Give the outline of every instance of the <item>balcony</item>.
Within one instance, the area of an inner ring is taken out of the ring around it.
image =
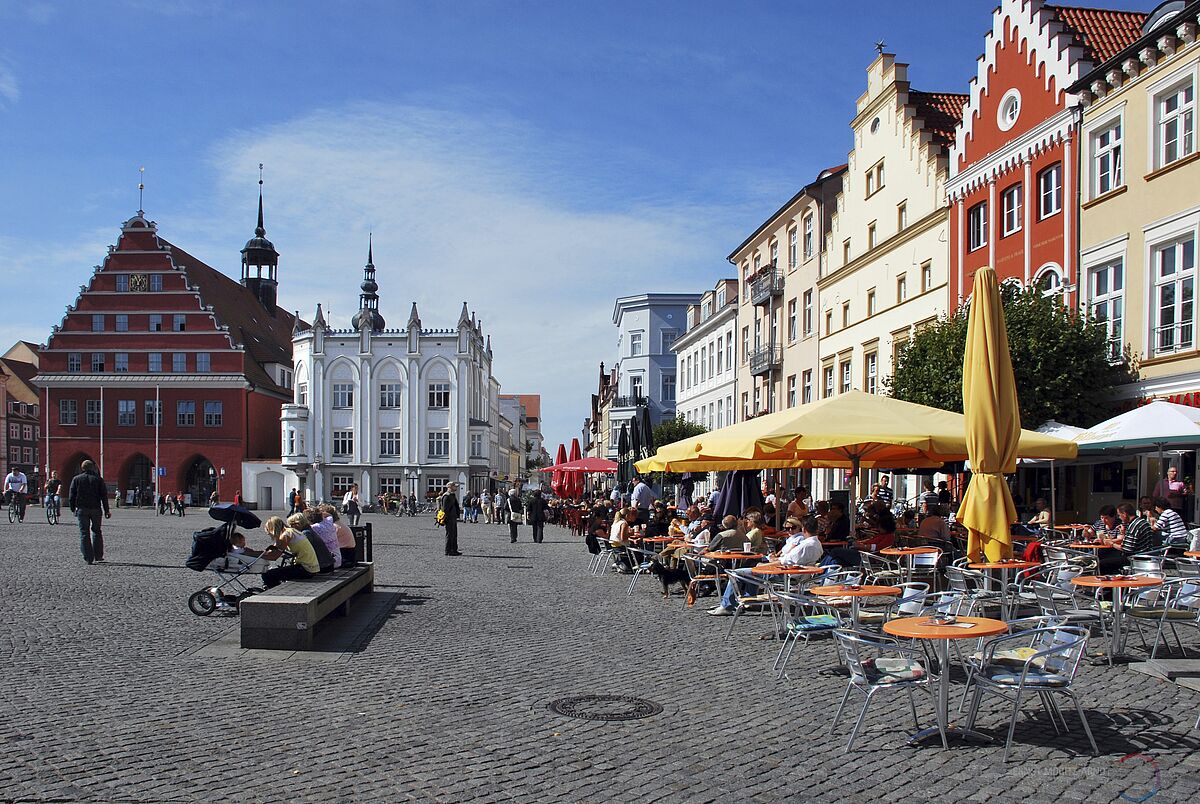
[[[612,407],[615,409],[620,408],[635,408],[647,405],[647,397],[639,395],[628,395],[626,396],[618,396],[613,399]]]
[[[759,305],[768,304],[775,297],[782,295],[784,287],[783,275],[772,267],[759,272],[751,279],[750,300],[753,305]]]
[[[750,371],[753,376],[757,376],[767,374],[781,367],[782,361],[782,348],[778,346],[767,346],[751,350],[749,357]]]

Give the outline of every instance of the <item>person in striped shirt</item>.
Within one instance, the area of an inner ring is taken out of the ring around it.
[[[1111,574],[1122,571],[1129,563],[1129,557],[1146,551],[1154,546],[1155,537],[1149,523],[1131,503],[1121,503],[1117,508],[1117,514],[1122,523],[1124,532],[1115,544],[1115,549],[1103,549],[1098,551],[1099,571],[1103,574]]]
[[[1156,497],[1153,502],[1156,515],[1152,526],[1154,530],[1158,532],[1167,544],[1173,545],[1184,546],[1188,544],[1189,534],[1180,514],[1171,505],[1168,499],[1161,497]]]

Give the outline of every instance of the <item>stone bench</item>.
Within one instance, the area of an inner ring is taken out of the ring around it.
[[[289,650],[311,650],[317,625],[331,614],[348,615],[352,598],[361,593],[370,593],[374,587],[374,563],[364,563],[348,569],[339,569],[307,579],[289,580],[266,592],[246,598],[240,604],[240,643],[242,648]]]

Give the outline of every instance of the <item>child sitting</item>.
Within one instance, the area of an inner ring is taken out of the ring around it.
[[[311,578],[321,570],[314,550],[303,532],[290,527],[279,517],[271,517],[264,525],[264,530],[273,538],[273,544],[262,556],[268,559],[278,558],[286,551],[294,556],[296,562],[290,565],[272,568],[263,573],[263,584],[269,589],[291,579]]]

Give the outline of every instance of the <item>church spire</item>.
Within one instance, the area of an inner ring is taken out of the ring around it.
[[[362,292],[360,296],[360,311],[352,318],[352,325],[356,331],[367,327],[374,332],[383,331],[386,322],[378,311],[378,285],[375,279],[375,267],[373,263],[373,235],[369,234],[368,258],[364,270],[364,277],[360,287]]]
[[[260,162],[259,190],[257,224],[254,237],[250,239],[242,250],[242,276],[241,283],[250,290],[271,315],[275,315],[278,289],[277,271],[279,255],[272,242],[265,237],[262,166]]]

